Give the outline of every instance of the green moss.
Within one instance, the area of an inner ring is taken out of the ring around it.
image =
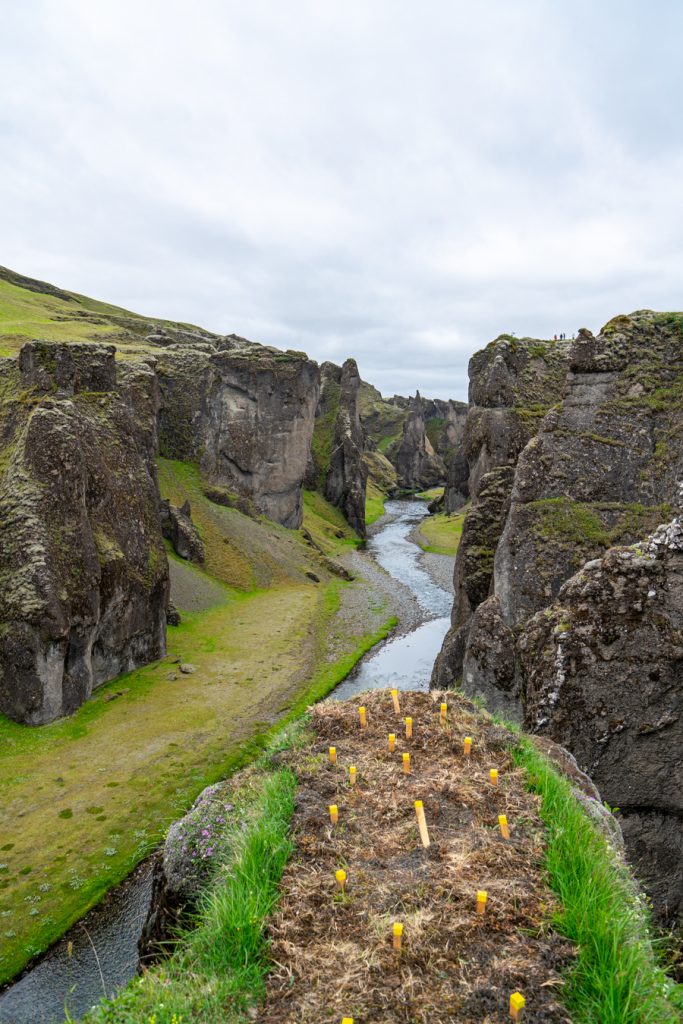
[[[629,541],[635,536],[644,536],[659,524],[670,518],[672,509],[669,505],[647,506],[641,504],[599,503],[582,503],[563,497],[536,500],[526,506],[533,514],[532,527],[537,535],[544,539],[565,545],[572,544],[594,548],[606,548],[625,540]]]

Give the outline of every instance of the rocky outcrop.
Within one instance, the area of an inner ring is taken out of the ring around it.
[[[302,353],[278,351],[231,335],[212,344],[172,345],[160,351],[158,369],[162,398],[159,424],[161,453],[172,458],[198,459],[206,481],[252,501],[261,514],[292,529],[300,527],[302,519],[302,485],[308,461],[319,390],[319,367]]]
[[[562,399],[570,349],[566,344],[501,336],[472,358],[469,365],[471,403],[460,444],[450,464],[444,502],[446,511],[455,511],[468,494],[472,502],[465,519],[454,571],[455,597],[451,625],[432,673],[432,687],[452,686],[462,673],[472,617],[491,590],[495,552],[508,514],[515,466],[520,453],[539,428],[547,411]],[[489,618],[494,608],[485,613]],[[477,678],[477,694],[481,680]]]
[[[203,562],[205,557],[204,546],[198,531],[191,518],[191,506],[187,499],[180,509],[166,500],[161,502],[161,520],[163,536],[170,541],[176,554],[181,558],[198,563]]]
[[[563,585],[554,603],[527,621],[518,643],[524,686],[525,725],[531,730],[547,735],[570,749],[611,806],[618,806],[629,858],[665,920],[683,919],[683,692],[683,528],[679,516],[640,545],[612,548],[601,558],[589,562]]]
[[[329,362],[323,363],[320,370],[321,384],[308,467],[306,474],[306,486],[320,490],[331,503],[340,509],[351,526],[361,537],[365,537],[365,504],[367,465],[364,459],[364,435],[359,418],[359,394],[361,382],[355,360],[349,358],[341,367]]]
[[[164,655],[169,584],[168,567],[159,521],[159,498],[155,467],[158,391],[153,367],[143,363],[116,365],[113,346],[32,342],[22,348],[19,360],[3,360],[0,372],[0,475],[0,711],[17,721],[40,725],[75,710],[100,683]]]
[[[681,877],[675,873],[669,887],[659,879],[680,855],[680,807],[671,798],[667,773],[675,778],[674,760],[666,760],[676,745],[676,724],[667,717],[680,698],[678,553],[668,550],[658,586],[656,565],[639,561],[638,549],[622,547],[644,539],[659,523],[670,520],[678,500],[677,482],[683,475],[683,315],[641,311],[609,322],[597,337],[581,330],[571,350],[565,397],[548,412],[518,458],[504,528],[495,550],[493,578],[487,599],[474,608],[469,627],[449,636],[434,673],[440,686],[445,661],[453,673],[462,657],[462,688],[511,716],[522,718],[569,748],[609,801],[625,807],[624,830],[627,846],[661,913],[676,916],[681,912]],[[509,400],[510,374],[499,366],[492,385],[482,391],[495,401]],[[658,756],[644,739],[652,726],[655,733],[671,728],[672,746],[662,743]],[[654,761],[651,779],[637,782],[641,751]],[[510,451],[513,434],[506,426],[502,436],[503,451]],[[474,465],[474,488],[483,490],[489,467],[478,480]],[[457,595],[454,610],[463,607],[462,595]],[[485,460],[493,451],[487,440]],[[462,545],[457,560],[467,557]]]
[[[214,878],[217,862],[229,854],[229,836],[235,832],[230,826],[234,808],[231,798],[234,788],[234,781],[214,784],[203,790],[187,814],[171,825],[163,846],[154,863],[151,902],[138,945],[140,964],[146,967],[170,952],[182,925],[187,923],[189,915],[197,910],[201,896]]]
[[[418,391],[415,398],[411,400],[409,412],[404,424],[402,438],[394,459],[400,488],[407,490],[422,490],[445,482],[446,474],[446,467],[444,462],[434,449],[426,431],[424,407]]]

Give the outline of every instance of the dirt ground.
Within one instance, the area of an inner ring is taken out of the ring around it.
[[[534,797],[527,793],[508,753],[512,736],[459,695],[400,692],[401,714],[395,714],[389,691],[372,691],[351,702],[319,704],[312,713],[313,744],[290,758],[300,782],[294,824],[296,851],[282,879],[282,898],[270,929],[274,965],[257,1019],[262,1024],[334,1024],[349,1016],[358,1024],[438,1024],[445,1021],[482,1024],[509,1021],[509,996],[517,990],[526,997],[525,1023],[570,1021],[557,999],[561,970],[573,959],[574,949],[549,926],[554,897],[543,881],[544,836]],[[422,848],[413,801],[422,800],[432,845]],[[393,922],[404,924],[402,951],[393,949]],[[335,872],[342,867],[347,873],[345,894],[336,891]],[[507,814],[511,839],[502,839],[497,815]],[[476,913],[478,889],[489,896],[484,916]],[[439,724],[440,699],[448,703],[447,726]],[[405,739],[404,716],[413,717],[413,739]],[[366,706],[368,729],[360,729],[358,706]],[[338,805],[339,823],[331,826],[328,805]],[[473,737],[471,757],[463,756],[463,737]],[[404,775],[402,753],[411,754],[411,774]],[[357,766],[357,786],[349,785],[349,765]],[[337,747],[337,766],[329,764],[328,746]],[[491,767],[500,771],[497,788],[488,780]],[[396,733],[395,753],[388,752],[388,733]]]

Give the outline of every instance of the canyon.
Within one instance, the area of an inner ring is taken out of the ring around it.
[[[552,341],[500,335],[470,359],[468,403],[415,396],[386,398],[362,378],[352,357],[340,365],[188,325],[145,318],[0,269],[0,305],[12,330],[0,331],[0,711],[17,750],[40,725],[63,730],[68,716],[109,714],[109,698],[121,709],[117,730],[129,728],[138,699],[153,717],[160,668],[170,723],[203,687],[224,731],[239,721],[231,751],[287,711],[342,680],[362,652],[390,631],[405,612],[379,567],[371,568],[360,546],[375,535],[368,509],[424,491],[434,517],[450,530],[463,525],[453,565],[453,610],[445,622],[443,587],[429,616],[446,630],[427,685],[442,692],[456,687],[543,742],[561,745],[617,815],[628,859],[664,926],[676,927],[683,912],[683,484],[683,314],[642,311],[615,317],[595,335],[583,328],[573,340]],[[165,821],[226,769],[223,752],[202,775],[200,746],[192,753],[197,773]],[[203,708],[187,733],[200,738],[207,727]],[[41,324],[14,313],[40,304]],[[166,741],[161,734],[149,741],[149,765]],[[398,501],[384,524],[402,516]],[[142,856],[127,852],[126,871]],[[174,725],[172,746],[185,743]],[[251,664],[262,647],[268,659]]]

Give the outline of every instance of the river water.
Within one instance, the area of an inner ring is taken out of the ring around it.
[[[20,980],[0,994],[0,1024],[63,1024],[67,1012],[75,1021],[103,996],[112,994],[134,976],[137,965],[137,943],[151,899],[151,867],[148,861],[58,942]],[[411,631],[387,641],[370,651],[330,696],[340,701],[364,690],[391,686],[402,689],[428,689],[432,667],[449,624],[452,596],[432,579],[424,568],[420,549],[409,537],[414,528],[428,514],[425,501],[409,500],[387,502],[385,519],[366,547],[370,554],[383,569],[412,592],[421,610],[421,622]]]

